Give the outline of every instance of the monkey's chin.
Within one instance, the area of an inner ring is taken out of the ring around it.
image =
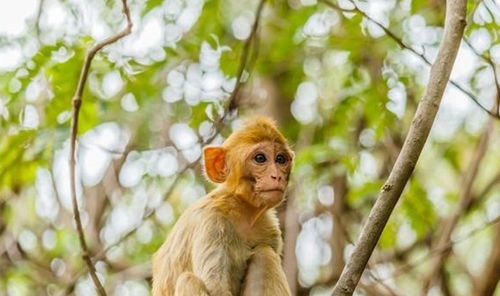
[[[262,203],[265,207],[270,208],[274,207],[278,205],[282,202],[284,198],[284,194],[282,191],[276,190],[274,191],[269,191],[261,192],[260,194],[260,198],[262,202]]]

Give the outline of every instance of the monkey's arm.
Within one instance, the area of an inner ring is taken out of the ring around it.
[[[258,245],[255,249],[250,261],[247,271],[241,296],[287,296],[291,295],[284,271],[281,266],[281,260],[279,256],[270,246],[264,245]]]
[[[205,217],[197,228],[193,239],[192,260],[193,272],[205,285],[211,296],[232,296],[239,288],[243,274],[239,275],[237,265],[245,262],[239,263],[239,256],[236,242],[237,238],[232,227],[229,222],[216,216]]]

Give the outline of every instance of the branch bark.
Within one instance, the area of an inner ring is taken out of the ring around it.
[[[443,36],[435,63],[431,67],[429,82],[424,95],[419,104],[409,131],[397,160],[375,203],[363,228],[357,243],[335,287],[333,292],[333,296],[352,295],[386,224],[407,182],[413,171],[430,131],[439,107],[440,102],[448,81],[459,47],[466,23],[466,0],[447,1],[446,16]]]
[[[85,85],[88,76],[91,63],[97,52],[106,46],[115,42],[131,33],[132,27],[130,12],[127,5],[126,0],[122,0],[123,10],[128,25],[120,32],[94,45],[87,54],[84,61],[75,93],[72,100],[73,105],[71,126],[70,143],[70,157],[69,161],[70,173],[70,180],[71,194],[74,218],[82,252],[82,257],[88,268],[92,280],[95,286],[97,291],[100,296],[105,296],[106,292],[96,273],[95,267],[93,264],[87,244],[81,220],[76,192],[75,168],[76,164],[76,139],[78,131],[78,124],[80,108],[82,103],[82,98]]]

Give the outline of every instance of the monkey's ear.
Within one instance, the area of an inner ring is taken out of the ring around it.
[[[224,148],[220,147],[216,147],[212,146],[213,147],[208,147],[204,148],[204,162],[205,170],[206,174],[210,181],[217,183],[222,183],[226,180],[227,174],[226,166],[225,161],[226,152]]]

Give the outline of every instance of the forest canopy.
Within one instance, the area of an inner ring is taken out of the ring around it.
[[[420,103],[432,81],[428,78],[443,39],[447,6],[445,1],[425,0],[258,0],[246,1],[224,0],[87,0],[23,0],[0,2],[0,295],[99,295],[94,282],[101,282],[107,295],[151,295],[151,258],[184,210],[215,187],[205,179],[201,160],[203,146],[219,144],[250,115],[259,114],[274,118],[291,145],[296,157],[285,204],[277,208],[284,239],[283,267],[293,295],[331,295],[370,212],[401,151]],[[466,1],[465,28],[454,64],[426,144],[357,286],[355,295],[500,295],[500,251],[500,6],[499,0]],[[75,224],[75,199],[80,213]],[[82,233],[87,245],[82,250]],[[75,155],[74,168],[69,155]]]

